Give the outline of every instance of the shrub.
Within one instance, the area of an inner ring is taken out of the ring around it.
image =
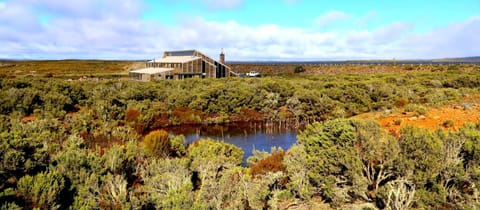
[[[297,66],[296,68],[295,66],[294,73],[300,73],[305,72],[305,68],[304,70],[303,66]]]
[[[443,85],[441,81],[437,80],[431,80],[430,83],[431,86],[436,88],[440,88],[444,86]]]
[[[201,122],[201,112],[199,111],[194,110],[188,107],[178,107],[172,110],[172,117],[178,120],[177,123],[197,123]]]
[[[279,151],[270,155],[265,158],[260,160],[255,164],[251,166],[251,174],[254,178],[257,175],[261,175],[266,174],[269,172],[276,172],[281,171],[285,172],[287,167],[283,164],[283,160],[285,155],[285,151]]]
[[[38,174],[33,177],[28,175],[21,178],[18,183],[17,188],[18,193],[23,196],[29,201],[31,202],[34,207],[49,209],[55,209],[61,207],[62,197],[64,192],[68,188],[65,184],[65,180],[63,176],[53,170],[52,172],[46,172]]]
[[[445,120],[442,124],[442,126],[446,128],[450,128],[454,126],[454,122],[452,120],[449,119]]]
[[[398,126],[401,125],[402,121],[402,119],[395,119],[394,121],[394,125]]]
[[[414,114],[416,115],[423,115],[427,113],[427,108],[421,105],[414,104],[410,104],[405,107],[405,111],[410,112],[416,113]]]
[[[156,157],[162,157],[160,158],[167,157],[170,153],[170,151],[171,143],[167,132],[163,130],[156,130],[158,131],[153,131],[146,135],[143,141],[144,146],[146,153]]]
[[[125,115],[125,121],[128,122],[133,122],[137,121],[138,117],[140,116],[140,112],[134,109],[131,109],[127,110],[127,111]]]
[[[171,144],[171,148],[173,155],[177,157],[181,157],[185,155],[186,151],[185,146],[185,138],[183,135],[179,135],[177,136],[173,136],[170,140]]]
[[[216,166],[225,166],[227,165],[232,166],[241,165],[244,153],[242,149],[230,143],[226,143],[211,139],[201,139],[190,144],[187,149],[187,155],[192,161],[192,168],[198,168],[199,166],[206,165],[212,163]]]
[[[394,103],[395,107],[400,107],[398,108],[406,106],[408,104],[408,100],[404,98],[398,98]]]
[[[443,142],[435,135],[427,129],[409,126],[400,129],[400,135],[401,137],[399,143],[401,151],[399,155],[400,157],[396,166],[401,174],[411,174],[411,181],[417,186],[423,186],[429,182],[432,182],[436,178],[443,166],[442,160],[443,154]]]

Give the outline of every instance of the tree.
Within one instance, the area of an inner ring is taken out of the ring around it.
[[[436,181],[444,166],[444,146],[442,141],[433,133],[426,129],[416,127],[408,126],[400,129],[400,141],[399,139],[400,150],[399,157],[396,163],[398,174],[402,174],[412,185],[416,186],[415,201],[415,206],[430,208],[440,208],[442,204],[446,202],[446,189]]]
[[[373,121],[353,121],[356,128],[357,138],[356,148],[357,148],[359,157],[362,162],[362,171],[364,176],[367,180],[369,192],[368,197],[373,199],[377,198],[377,194],[380,187],[396,176],[395,171],[395,161],[397,160],[399,151],[399,145],[397,140],[382,129],[379,124]]]
[[[298,139],[299,147],[293,150],[300,156],[293,158],[287,154],[287,169],[291,173],[295,173],[289,168],[295,168],[300,171],[307,171],[307,177],[313,187],[319,189],[324,198],[338,202],[343,202],[360,198],[366,201],[374,201],[377,197],[378,189],[389,181],[395,178],[395,164],[398,157],[399,148],[396,140],[387,134],[376,122],[359,120],[336,119],[319,123],[315,123],[307,126],[305,130],[298,135]],[[305,178],[300,177],[296,174],[291,185],[308,197],[310,191],[308,185],[304,183]],[[305,168],[299,167],[303,164]]]
[[[314,189],[309,179],[308,175],[310,168],[306,163],[308,156],[305,150],[304,145],[293,145],[288,151],[285,156],[284,161],[287,170],[287,174],[291,181],[286,185],[292,192],[296,196],[303,200],[310,200],[310,199],[314,193]]]
[[[356,140],[355,129],[351,121],[343,119],[337,119],[320,123],[316,122],[307,126],[305,130],[298,135],[297,140],[300,145],[302,145],[306,153],[306,164],[309,169],[307,176],[315,188],[319,189],[323,197],[328,200],[348,199],[340,190],[344,192],[347,188],[351,188],[360,184],[358,177],[361,172],[361,161],[357,154],[355,147]]]
[[[442,164],[442,168],[437,178],[437,182],[446,190],[447,194],[447,199],[456,203],[460,203],[464,198],[459,191],[462,191],[465,186],[471,187],[473,185],[468,182],[467,174],[463,167],[463,159],[461,155],[462,149],[465,142],[465,138],[458,133],[446,132],[442,130],[438,130],[436,134],[441,140],[444,146],[443,151]]]
[[[415,187],[414,185],[410,185],[407,181],[401,178],[398,179],[387,184],[388,186],[388,194],[386,204],[386,209],[391,210],[399,210],[410,209],[410,208],[413,204],[415,193]]]

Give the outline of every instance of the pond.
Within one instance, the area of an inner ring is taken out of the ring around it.
[[[232,124],[220,125],[185,125],[167,128],[167,131],[175,135],[184,135],[186,144],[188,144],[202,138],[211,138],[233,144],[241,148],[245,154],[243,159],[244,165],[247,158],[252,155],[253,149],[270,152],[272,146],[283,148],[285,150],[289,149],[296,141],[296,136],[299,130],[298,128],[281,126],[277,124],[269,125],[262,123],[230,123]]]

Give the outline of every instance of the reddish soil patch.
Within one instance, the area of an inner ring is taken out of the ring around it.
[[[28,115],[28,116],[23,117],[21,120],[22,123],[26,123],[34,121],[37,119],[36,116],[32,115]]]
[[[381,117],[377,119],[383,128],[394,134],[398,135],[399,129],[408,125],[412,125],[429,129],[434,130],[441,128],[449,130],[457,130],[462,127],[466,123],[475,123],[480,122],[480,104],[464,104],[463,106],[457,105],[431,109],[424,115],[415,116],[413,113],[408,113],[394,114],[385,117]]]

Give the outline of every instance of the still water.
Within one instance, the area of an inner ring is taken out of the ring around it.
[[[245,163],[246,158],[252,155],[253,149],[270,152],[271,146],[280,147],[287,151],[296,141],[296,136],[298,132],[298,128],[294,128],[276,125],[268,125],[261,123],[232,123],[234,124],[222,125],[185,125],[167,128],[167,131],[175,135],[184,135],[186,139],[186,144],[188,144],[202,138],[209,138],[233,144],[241,148],[245,153],[243,161]]]

